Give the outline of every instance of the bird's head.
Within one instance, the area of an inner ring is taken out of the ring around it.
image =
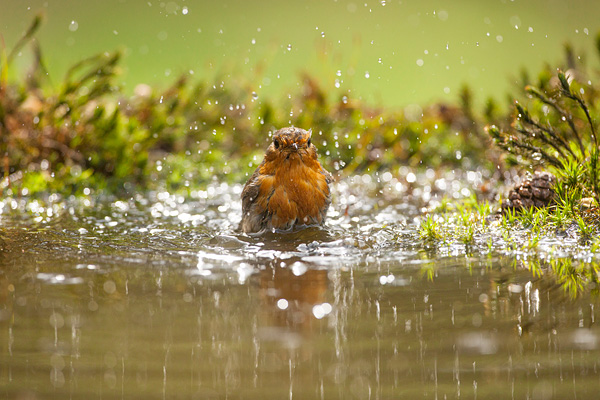
[[[316,148],[311,141],[311,130],[307,131],[299,128],[291,127],[278,130],[273,136],[273,141],[269,146],[264,159],[268,162],[282,162],[298,160],[305,161],[317,159],[317,153]]]

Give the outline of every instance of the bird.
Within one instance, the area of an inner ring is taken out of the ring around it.
[[[319,162],[316,148],[311,139],[312,131],[294,127],[286,127],[275,132],[263,160],[246,183],[241,194],[242,204],[242,218],[239,230],[245,233],[257,233],[267,231],[286,231],[298,227],[323,224],[331,201],[330,183],[334,180],[332,176]]]

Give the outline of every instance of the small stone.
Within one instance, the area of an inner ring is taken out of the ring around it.
[[[580,201],[580,208],[586,210],[584,209],[589,209],[595,206],[596,203],[594,199],[595,198],[589,197],[585,198],[582,198]]]

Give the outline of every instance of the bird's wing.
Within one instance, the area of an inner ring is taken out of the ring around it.
[[[259,173],[260,165],[254,172],[250,179],[246,183],[242,192],[242,211],[244,215],[249,211],[250,207],[254,204],[257,199],[259,192],[260,186],[258,176],[259,178]]]

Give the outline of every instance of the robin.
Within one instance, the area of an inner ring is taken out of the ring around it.
[[[317,149],[311,142],[311,131],[293,127],[279,129],[273,136],[273,140],[267,149],[264,159],[245,185],[242,194],[242,219],[240,227],[243,232],[250,233],[266,230],[288,230],[297,226],[323,224],[331,199],[329,185],[332,181],[332,175],[324,169],[318,160]]]

